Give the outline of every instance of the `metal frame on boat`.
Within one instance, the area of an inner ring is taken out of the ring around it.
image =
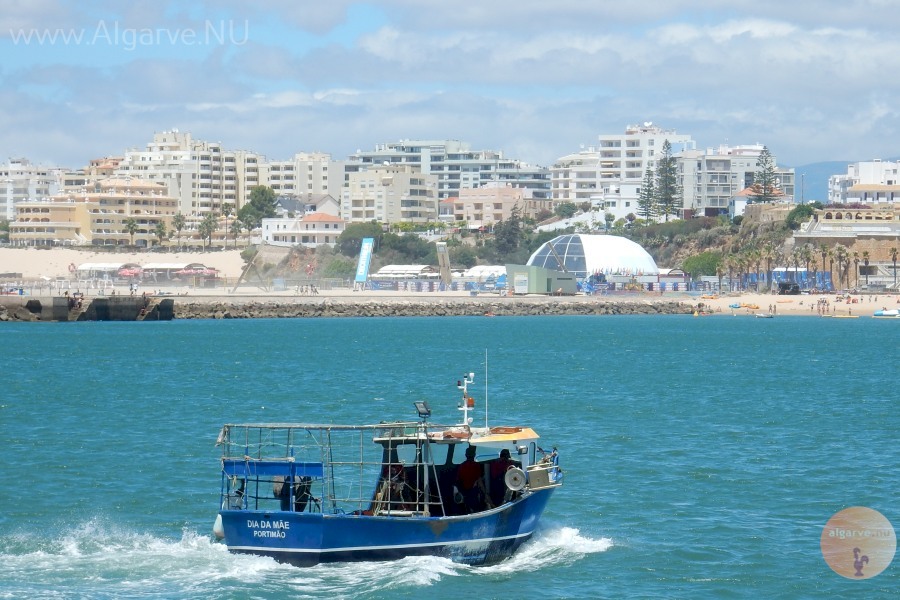
[[[464,422],[453,426],[429,423],[431,412],[426,402],[415,402],[420,420],[362,425],[269,423],[224,425],[216,444],[222,447],[221,502],[213,532],[234,552],[264,555],[299,566],[338,561],[392,559],[414,555],[438,555],[472,565],[493,564],[508,557],[533,534],[549,498],[563,480],[556,449],[546,452],[538,444],[539,436],[529,427],[472,427],[469,413],[475,403],[466,390],[474,377],[470,372],[457,384],[464,394],[459,404]],[[477,493],[461,494],[458,472],[462,457],[471,446],[482,474]]]

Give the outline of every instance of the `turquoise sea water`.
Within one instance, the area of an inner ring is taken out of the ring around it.
[[[900,323],[869,319],[633,317],[418,318],[3,324],[0,444],[4,456],[0,494],[0,598],[482,598],[893,598],[900,587],[900,558],[872,580],[852,581],[833,573],[821,556],[819,541],[825,523],[837,510],[856,505],[874,508],[900,527],[900,460],[898,399]],[[414,417],[413,400],[428,399],[438,421],[457,420],[455,381],[467,370],[476,372],[475,395],[482,410],[485,352],[488,359],[488,410],[491,425],[532,424],[548,445],[558,444],[567,479],[550,503],[537,538],[505,564],[475,569],[432,558],[296,569],[259,557],[230,555],[210,535],[220,492],[216,436],[222,423],[243,421],[362,422]]]

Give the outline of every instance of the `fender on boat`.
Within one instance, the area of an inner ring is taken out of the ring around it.
[[[213,527],[213,532],[216,538],[220,540],[224,538],[225,534],[222,519],[221,514],[217,514]]]

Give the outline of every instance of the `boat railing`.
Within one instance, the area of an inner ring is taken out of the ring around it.
[[[433,430],[444,431],[453,426],[426,426],[419,422],[355,426],[269,424],[225,425],[216,444],[222,446],[222,505],[224,509],[245,510],[271,510],[276,509],[334,514],[387,515],[394,516],[443,514],[443,500],[434,465],[426,462],[423,449]],[[415,458],[404,462],[385,460],[385,454],[402,445],[416,447]]]

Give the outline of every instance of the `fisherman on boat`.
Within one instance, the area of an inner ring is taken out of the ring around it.
[[[470,514],[476,512],[493,507],[485,491],[485,486],[483,476],[483,467],[475,459],[477,451],[475,446],[468,446],[465,452],[466,460],[458,467],[456,484],[463,498],[463,503]]]
[[[498,460],[491,462],[490,469],[491,474],[490,485],[490,495],[492,503],[496,506],[502,505],[508,499],[509,491],[505,482],[505,477],[508,470],[518,466],[510,457],[510,451],[505,448],[500,451]]]

